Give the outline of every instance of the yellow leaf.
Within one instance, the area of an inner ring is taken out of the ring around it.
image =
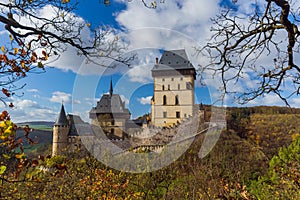
[[[4,157],[2,158],[9,160],[11,157],[9,155],[5,154],[1,155]]]
[[[88,28],[89,27],[92,25],[89,23],[86,24]]]
[[[24,67],[25,69],[25,63],[26,62],[22,61],[20,63],[23,69]]]
[[[11,41],[15,40],[14,39],[12,35],[9,35],[10,42]]]
[[[2,45],[1,50],[3,53],[6,53],[5,47],[3,46]]]
[[[6,166],[2,165],[1,167],[0,165],[0,175],[4,174],[6,170]]]
[[[14,48],[14,54],[16,55],[18,53],[19,49],[18,48]]]
[[[69,0],[62,0],[62,3],[69,3],[71,1]]]
[[[4,135],[8,135],[8,136],[12,134],[12,127],[9,127],[4,131]]]
[[[2,136],[1,134],[0,139],[4,141],[5,139],[6,141],[7,137],[3,135]]]
[[[6,121],[1,121],[0,126],[1,127],[3,128],[7,126],[8,125],[4,122]]]
[[[20,153],[22,154],[17,154],[14,156],[18,159],[22,159],[26,157],[25,156],[24,153]]]

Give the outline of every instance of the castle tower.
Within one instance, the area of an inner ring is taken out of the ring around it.
[[[125,106],[125,102],[122,101],[120,95],[118,94],[114,94],[113,92],[113,88],[112,81],[111,79],[109,89],[109,93],[107,94],[103,94],[102,98],[97,103],[96,107],[93,107],[90,112],[90,117],[92,126],[93,125],[100,126],[106,135],[111,138],[124,138],[126,130],[126,122],[130,119],[130,115],[131,115],[129,111]]]
[[[70,128],[69,122],[68,122],[64,107],[63,103],[62,105],[60,111],[56,120],[54,124],[53,131],[53,141],[52,154],[53,156],[57,155],[61,155],[67,148],[68,142],[68,135]]]
[[[162,127],[172,126],[193,115],[194,101],[194,81],[196,77],[195,69],[188,59],[185,50],[173,50],[171,51],[165,51],[159,61],[156,58],[156,63],[152,70],[152,76],[154,80],[154,95],[151,102],[152,120],[152,125]]]

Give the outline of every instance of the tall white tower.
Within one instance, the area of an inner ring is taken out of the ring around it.
[[[170,51],[165,51],[158,62],[158,58],[152,70],[152,76],[154,80],[154,95],[152,99],[151,116],[152,125],[160,127],[172,126],[193,115],[194,99],[194,81],[196,77],[195,69],[188,59],[185,50],[174,50]]]

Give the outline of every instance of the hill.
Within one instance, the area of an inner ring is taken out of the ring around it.
[[[52,131],[52,130],[54,123],[55,122],[45,121],[33,121],[29,122],[25,122],[17,123],[17,126],[21,126],[22,127],[28,125],[30,126],[30,128],[38,130],[48,130]]]
[[[53,133],[52,135],[52,130],[54,122],[42,121],[34,121],[32,122],[27,122],[17,123],[18,128],[17,131],[17,137],[21,137],[23,140],[24,149],[28,157],[35,157],[40,154],[50,154],[49,148],[51,147],[52,143]],[[24,134],[25,132],[23,128],[24,127],[28,125],[31,129],[31,130],[29,134],[29,137],[33,140],[35,144],[31,144],[26,140]]]

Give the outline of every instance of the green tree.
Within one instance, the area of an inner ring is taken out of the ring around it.
[[[274,156],[271,160],[269,164],[269,170],[267,175],[261,176],[258,180],[253,182],[251,186],[251,192],[256,198],[261,199],[300,199],[300,137],[299,137],[287,147],[283,147],[279,150],[278,155]]]

